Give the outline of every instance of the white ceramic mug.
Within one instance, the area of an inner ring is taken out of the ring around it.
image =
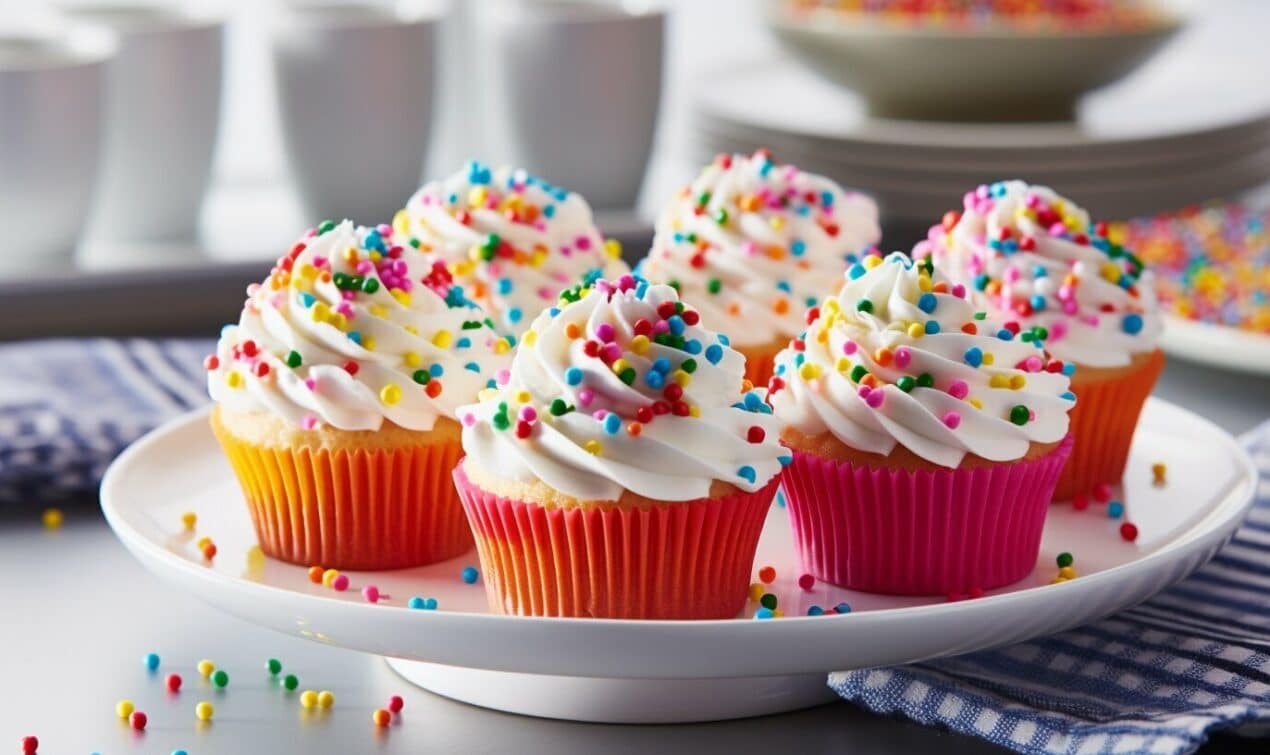
[[[92,265],[125,262],[144,256],[146,247],[194,249],[200,209],[209,184],[220,115],[223,61],[223,22],[219,17],[139,0],[68,4],[62,9],[73,19],[106,27],[119,36],[119,53],[110,65],[102,173],[84,252]]]
[[[487,137],[493,142],[491,152],[584,196],[595,208],[629,210],[636,204],[655,133],[661,93],[666,12],[658,4],[591,0],[489,0],[481,5],[480,31],[483,49],[488,51],[489,96],[485,99]]]
[[[60,275],[69,264],[88,217],[100,161],[106,66],[116,47],[112,36],[103,30],[83,28],[48,36],[0,32],[0,229],[4,229],[10,240],[0,247],[0,271]]]
[[[270,27],[281,120],[292,177],[310,221],[350,218],[365,224],[388,222],[419,184],[429,143],[433,112],[435,46],[442,6],[433,2],[398,10],[367,3],[292,3],[281,9]]]

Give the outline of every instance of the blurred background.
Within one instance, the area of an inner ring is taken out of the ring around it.
[[[0,0],[0,219],[30,241],[0,252],[0,339],[72,335],[206,334],[236,315],[242,290],[300,231],[331,215],[384,223],[423,179],[448,175],[470,158],[516,163],[589,197],[603,231],[622,240],[632,260],[644,255],[657,209],[715,153],[770,147],[777,157],[875,196],[883,209],[886,247],[906,249],[977,183],[1016,177],[1051,185],[1103,218],[1125,221],[1122,231],[1159,270],[1164,296],[1179,319],[1221,328],[1174,329],[1173,351],[1196,352],[1214,336],[1270,333],[1265,211],[1270,195],[1270,56],[1264,45],[1270,5],[1259,0],[729,0],[482,0],[334,3],[269,0]],[[1230,366],[1270,368],[1266,340],[1237,340],[1214,359]]]

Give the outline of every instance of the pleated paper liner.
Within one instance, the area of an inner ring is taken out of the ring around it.
[[[1112,379],[1086,383],[1073,383],[1072,390],[1077,396],[1076,404],[1070,413],[1070,430],[1075,440],[1073,451],[1059,479],[1055,493],[1055,500],[1070,500],[1080,494],[1088,494],[1099,484],[1118,484],[1122,478],[1140,413],[1166,362],[1163,352],[1158,350],[1137,369]]]
[[[268,556],[296,564],[355,570],[374,570],[412,567],[449,559],[470,550],[473,541],[449,473],[463,454],[457,439],[390,449],[341,449],[289,448],[258,445],[233,436],[213,413],[212,426],[240,482],[261,548]]]
[[[548,508],[491,494],[469,480],[460,464],[453,474],[475,536],[491,611],[517,615],[635,619],[716,619],[736,617],[744,606],[761,528],[778,485],[777,478],[757,492],[640,507],[613,504],[571,508]]]
[[[745,376],[755,387],[764,388],[774,373],[775,363],[775,358],[780,351],[788,345],[788,340],[784,340],[773,343],[750,346],[733,346],[733,348],[742,354],[746,360]]]
[[[1070,434],[1056,449],[1037,459],[962,469],[912,470],[859,466],[797,451],[782,477],[796,548],[804,571],[824,581],[856,590],[897,595],[942,595],[992,589],[1018,581],[1033,571],[1039,551],[1042,529],[1054,486],[1074,443]]]

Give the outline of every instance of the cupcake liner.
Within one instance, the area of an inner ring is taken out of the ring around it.
[[[782,476],[796,547],[804,571],[825,581],[855,590],[900,595],[944,595],[1003,586],[1024,578],[1035,569],[1043,526],[1054,485],[1074,443],[1070,434],[1055,450],[1038,459],[963,469],[909,470],[857,466],[797,451]]]
[[[765,517],[778,485],[777,478],[757,492],[640,507],[613,504],[571,508],[551,508],[494,495],[469,480],[460,464],[452,473],[475,536],[491,611],[517,615],[635,619],[714,619],[735,617],[745,605],[755,553]]]
[[[237,438],[215,423],[216,434],[241,485],[262,551],[268,556],[296,564],[359,570],[395,569],[422,565],[455,557],[472,548],[472,538],[449,473],[463,453],[458,440],[385,450],[286,448],[257,445]]]
[[[785,341],[775,343],[753,346],[732,346],[745,357],[745,376],[756,387],[765,387],[774,373],[776,356],[788,345]]]
[[[1116,378],[1072,386],[1078,400],[1070,413],[1070,430],[1076,440],[1073,452],[1059,479],[1055,493],[1055,500],[1070,500],[1082,493],[1088,493],[1101,483],[1118,484],[1122,479],[1135,429],[1142,408],[1165,364],[1164,354],[1158,350],[1136,370]]]

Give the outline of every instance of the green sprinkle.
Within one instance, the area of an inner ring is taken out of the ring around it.
[[[869,313],[873,312],[873,303],[868,299],[862,299],[857,302],[856,309],[859,311]]]
[[[697,368],[697,364],[695,360],[691,358],[687,358],[681,363],[680,368],[685,372],[690,374],[694,373]]]
[[[419,369],[412,374],[412,378],[417,384],[424,385],[428,384],[431,379],[431,375],[429,371],[425,369]]]
[[[697,202],[698,206],[702,206],[706,205],[709,201],[711,196],[710,192],[706,191],[702,191],[697,197]]]
[[[1009,420],[1015,424],[1021,426],[1027,423],[1030,418],[1030,412],[1027,406],[1021,405],[1015,405],[1010,411]]]
[[[633,384],[637,375],[636,370],[632,367],[627,367],[618,374],[619,379],[628,386]]]
[[[293,674],[287,674],[283,680],[283,686],[289,691],[293,691],[299,686],[299,679]]]
[[[495,414],[492,419],[492,424],[497,430],[504,431],[510,428],[511,423],[509,418],[506,413],[499,412]]]
[[[1057,555],[1056,561],[1058,568],[1064,568],[1070,566],[1074,563],[1074,556],[1069,552],[1062,552]]]
[[[850,379],[854,382],[858,383],[865,376],[868,374],[868,370],[863,365],[857,364],[852,369],[850,373]]]
[[[726,209],[721,209],[716,213],[715,218],[717,224],[722,225],[726,225],[728,221],[728,214]]]
[[[573,410],[573,407],[569,406],[562,398],[556,398],[551,403],[549,409],[550,413],[554,416],[561,416]]]
[[[707,282],[707,289],[710,294],[718,294],[722,288],[722,283],[720,279],[716,278],[710,278]]]
[[[764,593],[760,599],[760,604],[764,607],[770,610],[775,610],[778,604],[777,595],[770,593]]]
[[[363,281],[362,288],[363,292],[369,294],[374,294],[379,290],[380,284],[377,279],[368,277]]]
[[[269,658],[266,664],[266,667],[270,674],[276,676],[282,669],[282,665],[280,661],[274,658]]]
[[[302,363],[302,357],[297,351],[293,350],[288,353],[286,360],[286,364],[291,368],[298,368]]]
[[[461,326],[461,330],[477,330],[482,327],[482,323],[479,321],[464,321]]]
[[[324,220],[317,226],[317,232],[319,236],[324,234],[332,230],[336,227],[336,223],[330,219]]]
[[[983,321],[986,317],[986,312],[984,311],[974,312],[973,319]]]
[[[216,687],[224,689],[228,684],[230,679],[226,671],[217,669],[211,676],[211,680]]]
[[[932,374],[924,372],[918,375],[916,382],[918,387],[925,387],[929,388],[934,386],[934,378]]]
[[[899,389],[906,393],[911,392],[916,383],[915,379],[913,377],[905,375],[900,377],[895,384]]]

